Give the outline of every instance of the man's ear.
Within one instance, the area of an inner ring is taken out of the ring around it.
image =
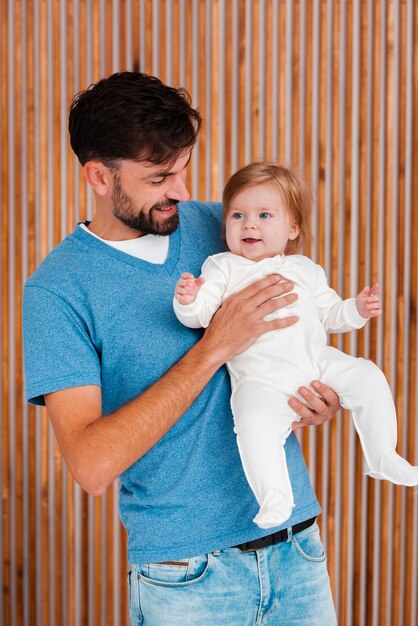
[[[103,197],[112,192],[113,177],[110,169],[99,161],[89,161],[84,165],[83,172],[84,170],[84,175],[87,181],[97,195]]]

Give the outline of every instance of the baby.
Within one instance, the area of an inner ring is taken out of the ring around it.
[[[294,501],[286,463],[284,444],[296,417],[287,402],[307,380],[318,379],[335,390],[343,407],[350,410],[361,442],[368,474],[372,477],[410,486],[418,484],[418,467],[412,466],[395,451],[397,440],[396,411],[389,386],[382,372],[375,364],[362,358],[355,358],[327,345],[327,332],[338,333],[360,328],[371,318],[381,314],[378,286],[366,287],[354,298],[343,300],[328,285],[324,270],[308,258],[297,253],[308,234],[308,218],[312,203],[310,190],[302,178],[295,172],[273,163],[253,163],[236,172],[226,185],[223,196],[223,233],[230,251],[211,256],[204,262],[200,279],[184,273],[176,285],[174,311],[182,323],[192,328],[207,327],[217,309],[228,296],[266,275],[275,273],[292,282],[298,298],[294,304],[269,316],[297,316],[300,322],[290,327],[265,333],[250,347],[227,363],[232,385],[231,403],[238,446],[245,474],[260,506],[254,521],[260,528],[271,528],[281,524],[290,517]]]

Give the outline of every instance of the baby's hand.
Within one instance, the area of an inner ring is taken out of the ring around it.
[[[382,314],[382,309],[379,294],[379,285],[375,284],[372,288],[366,287],[357,295],[356,300],[356,306],[361,316],[365,318],[370,318],[378,316]]]
[[[204,282],[204,278],[195,278],[192,274],[188,273],[183,273],[180,279],[178,280],[175,291],[175,297],[181,305],[186,305],[191,304],[195,301],[197,294],[201,287]]]

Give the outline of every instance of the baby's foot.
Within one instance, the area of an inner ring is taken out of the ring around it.
[[[397,485],[412,486],[418,485],[418,466],[413,466],[401,456],[397,454],[395,450],[388,450],[382,457],[380,463],[380,471],[369,471],[368,474],[372,477],[387,480]]]
[[[267,494],[262,503],[259,511],[253,521],[261,528],[266,529],[278,526],[288,519],[291,515],[294,504],[293,501],[280,490],[270,490]]]

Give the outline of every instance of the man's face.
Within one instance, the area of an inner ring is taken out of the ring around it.
[[[177,209],[178,202],[188,200],[190,196],[185,184],[186,170],[192,152],[188,151],[179,157],[175,163],[169,167],[162,165],[155,165],[149,162],[121,161],[119,168],[113,173],[112,207],[115,217],[125,225],[142,234],[168,235],[174,232],[178,226],[179,221]]]

